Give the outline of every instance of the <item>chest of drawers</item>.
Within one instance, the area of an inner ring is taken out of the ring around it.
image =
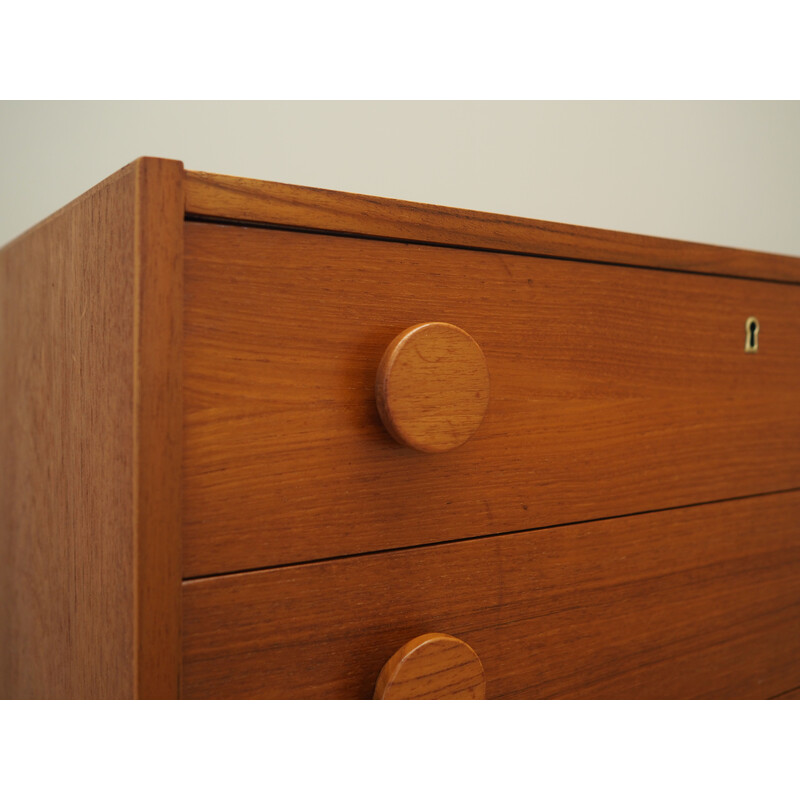
[[[145,158],[134,163],[2,249],[0,362],[2,424],[0,689],[3,697],[300,698],[435,697],[787,697],[800,688],[800,259],[657,239],[185,171],[179,162]]]

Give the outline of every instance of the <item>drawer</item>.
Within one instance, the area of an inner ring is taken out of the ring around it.
[[[185,223],[183,529],[184,576],[204,576],[604,518],[800,487],[800,316],[800,287],[769,282],[243,226],[190,222]],[[428,454],[402,445],[389,436],[376,409],[375,378],[383,353],[395,336],[409,326],[434,320],[454,324],[470,334],[483,351],[489,375],[489,404],[480,427],[464,445],[448,452]],[[759,352],[745,353],[745,322],[752,316],[759,321]]]
[[[183,582],[183,697],[192,698],[369,698],[384,663],[406,642],[427,632],[455,635],[471,646],[483,664],[488,698],[751,698],[789,694],[800,685],[800,537],[800,491],[528,532]]]

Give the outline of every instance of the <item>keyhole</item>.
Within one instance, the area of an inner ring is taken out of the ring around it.
[[[745,352],[758,352],[758,341],[759,325],[758,320],[754,317],[749,317],[746,322],[745,326],[747,335],[746,334]]]

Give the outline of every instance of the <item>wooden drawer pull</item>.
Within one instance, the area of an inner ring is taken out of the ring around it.
[[[458,638],[446,634],[432,633],[416,637],[401,648],[387,661],[380,673],[375,688],[374,699],[485,699],[485,680],[483,667],[480,659],[471,647]]]
[[[379,365],[376,382],[376,399],[381,418],[389,433],[399,442],[421,451],[431,453],[452,450],[467,441],[479,427],[487,409],[489,398],[489,375],[485,359],[480,347],[470,335],[456,326],[441,321],[416,325],[400,333],[387,348]]]

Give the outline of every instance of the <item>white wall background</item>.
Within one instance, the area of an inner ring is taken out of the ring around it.
[[[800,255],[800,102],[343,102],[0,102],[0,245],[140,155],[181,159],[187,168],[738,247]]]

